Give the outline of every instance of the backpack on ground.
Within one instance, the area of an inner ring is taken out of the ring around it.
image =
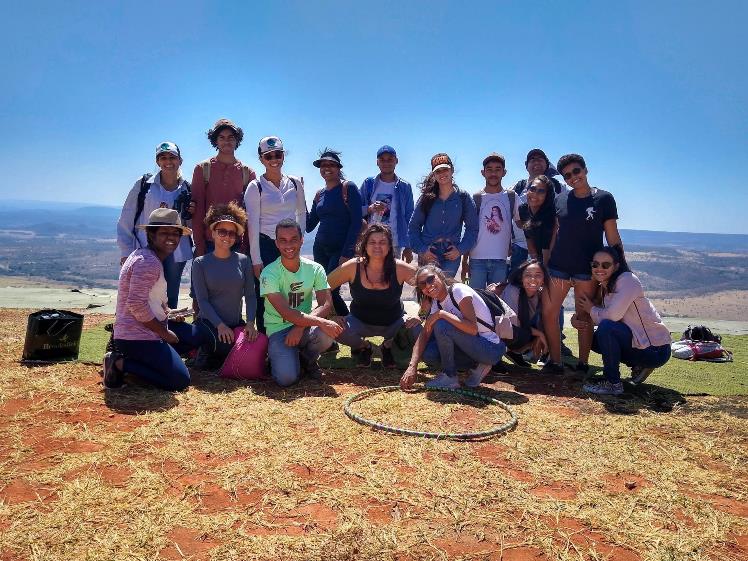
[[[714,334],[708,326],[701,325],[693,326],[689,325],[683,333],[682,339],[687,340],[705,342],[716,342],[721,343],[721,336]]]
[[[713,333],[707,326],[701,325],[693,326],[689,325],[683,333],[682,340],[672,343],[671,347],[672,357],[694,361],[723,362],[733,362],[733,353],[723,348],[721,344],[721,336]]]
[[[494,292],[484,289],[473,289],[485,304],[490,312],[492,320],[492,324],[489,324],[483,320],[476,316],[476,321],[491,330],[495,330],[496,324],[495,316],[502,316],[506,313],[501,300]],[[448,289],[448,293],[455,308],[459,310],[459,305],[454,296],[451,285]],[[441,310],[441,304],[437,301],[437,307]]]

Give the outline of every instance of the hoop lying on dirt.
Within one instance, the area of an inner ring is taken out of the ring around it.
[[[416,436],[427,438],[462,440],[472,440],[486,438],[507,432],[517,425],[518,419],[512,408],[505,403],[479,392],[461,389],[435,388],[430,388],[426,391],[437,391],[460,395],[487,403],[496,405],[509,413],[510,419],[505,423],[483,431],[459,433],[442,433],[419,431],[385,425],[365,418],[355,413],[351,409],[352,404],[378,393],[401,391],[400,386],[386,386],[382,387],[369,389],[356,394],[347,399],[344,406],[344,411],[347,416],[354,421],[376,429],[401,435]]]

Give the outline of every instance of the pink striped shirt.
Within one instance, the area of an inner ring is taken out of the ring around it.
[[[162,263],[152,250],[146,248],[133,251],[128,257],[120,271],[114,329],[114,338],[128,340],[161,340],[158,335],[142,324],[155,318],[166,326],[167,292]]]

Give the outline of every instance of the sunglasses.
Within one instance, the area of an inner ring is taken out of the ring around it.
[[[614,263],[612,262],[604,262],[592,261],[590,264],[592,269],[597,268],[601,268],[605,270],[607,270],[613,267]]]
[[[580,167],[576,167],[571,170],[571,172],[563,174],[563,178],[566,180],[570,179],[572,176],[576,176],[581,174],[583,170],[584,169]]]
[[[235,238],[237,237],[237,232],[232,230],[228,230],[223,228],[216,228],[214,231],[218,236],[222,238],[226,237]]]
[[[423,288],[423,287],[432,285],[435,281],[436,277],[436,275],[432,274],[427,276],[424,280],[417,283],[419,288]]]
[[[529,193],[530,192],[540,194],[546,194],[547,190],[544,188],[540,188],[532,186],[527,189]]]
[[[268,152],[264,154],[263,153],[263,158],[267,160],[277,160],[282,159],[284,155],[284,151],[275,151],[271,152]]]

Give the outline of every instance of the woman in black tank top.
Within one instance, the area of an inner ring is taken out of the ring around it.
[[[403,325],[409,329],[421,324],[419,318],[406,318],[402,301],[402,289],[405,282],[412,284],[416,268],[394,257],[391,231],[388,226],[374,222],[364,231],[357,246],[357,257],[348,261],[329,274],[328,281],[332,290],[348,281],[352,300],[349,315],[338,320],[345,331],[338,337],[338,341],[351,347],[353,355],[357,357],[357,366],[369,367],[374,349],[365,337],[382,336],[384,341],[381,347],[383,368],[392,368],[396,366],[392,352],[393,339]]]

